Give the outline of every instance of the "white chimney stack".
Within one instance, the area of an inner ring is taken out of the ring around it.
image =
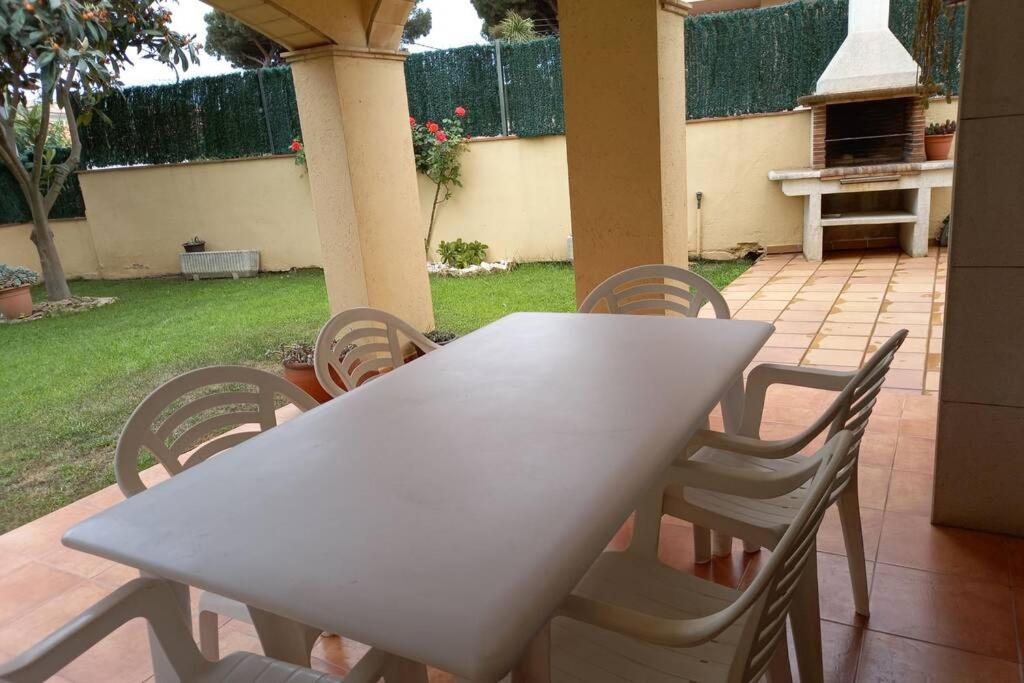
[[[848,35],[818,80],[815,94],[840,94],[874,90],[913,87],[918,83],[918,66],[914,59],[888,28],[890,0],[849,0]]]

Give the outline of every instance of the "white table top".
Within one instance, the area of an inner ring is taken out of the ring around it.
[[[64,537],[65,545],[229,597],[482,682],[504,676],[534,635],[606,545],[639,496],[653,484],[770,335],[773,326],[759,322],[628,316],[530,313],[509,316],[181,474],[72,528]]]

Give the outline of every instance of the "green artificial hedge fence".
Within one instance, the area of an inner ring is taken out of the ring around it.
[[[0,224],[21,223],[31,222],[31,213],[16,181],[4,165],[0,164]],[[68,178],[50,214],[50,219],[73,218],[85,217],[85,207],[77,176],[73,175]],[[55,161],[60,162],[67,158],[69,150],[57,150]]]
[[[290,69],[281,67],[261,71],[250,70],[213,77],[196,78],[174,84],[125,88],[122,92],[106,98],[98,108],[111,122],[96,115],[90,124],[81,128],[84,166],[89,168],[124,165],[170,163],[208,159],[250,157],[287,152],[291,140],[301,133]]]
[[[290,68],[282,67],[188,80],[171,85],[128,88],[104,101],[99,109],[112,121],[106,124],[99,115],[81,129],[84,167],[185,162],[192,160],[250,157],[287,152],[291,140],[301,134]],[[792,110],[798,98],[812,92],[818,77],[846,36],[848,0],[804,0],[771,8],[706,14],[685,19],[687,118],[692,119]],[[469,110],[463,127],[471,136],[495,136],[503,133],[495,46],[474,45],[410,55],[405,66],[410,115],[421,121],[449,119],[458,104]],[[501,46],[502,76],[509,132],[524,137],[564,133],[561,62],[558,38],[551,37],[528,43]],[[940,35],[955,34],[950,73],[943,73],[941,59],[936,59],[935,80],[957,93],[965,8],[959,6],[952,24],[940,19]],[[0,222],[24,222],[29,218],[12,177],[0,166]],[[917,0],[892,0],[889,26],[909,50],[912,44]],[[54,211],[54,217],[84,216],[76,179],[71,181]]]

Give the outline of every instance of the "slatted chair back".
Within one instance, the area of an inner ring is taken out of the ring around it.
[[[851,458],[849,464],[840,474],[841,485],[836,494],[837,498],[850,480],[856,476],[860,445],[872,413],[895,355],[909,334],[905,328],[895,333],[880,347],[871,356],[850,382],[852,389],[846,403],[841,405],[830,428],[829,437],[845,430],[851,432]]]
[[[727,302],[711,283],[700,276],[684,268],[662,264],[633,267],[611,276],[596,287],[579,306],[579,312],[588,313],[594,312],[679,315],[687,317],[696,317],[705,303],[710,303],[718,319],[730,319],[730,313]]]
[[[115,471],[118,484],[125,496],[132,496],[146,489],[138,470],[140,454],[149,452],[172,476],[277,425],[278,397],[304,411],[317,407],[318,402],[293,384],[270,372],[242,366],[213,366],[185,373],[161,385],[140,403],[127,422],[119,439],[115,455]]]
[[[338,396],[365,383],[385,372],[399,367],[416,355],[436,350],[440,347],[405,321],[387,312],[372,308],[365,307],[346,310],[331,318],[322,328],[317,339],[314,352],[314,366],[321,385],[333,396]]]
[[[745,608],[750,610],[728,678],[729,683],[747,683],[759,680],[769,666],[786,627],[787,616],[808,562],[817,562],[815,538],[825,512],[844,484],[840,474],[850,463],[853,457],[850,432],[843,431],[834,436],[819,452],[821,462],[800,510],[763,568],[737,601],[713,618],[723,618]]]

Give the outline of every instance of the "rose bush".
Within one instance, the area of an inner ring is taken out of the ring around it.
[[[460,174],[461,170],[461,154],[466,151],[468,138],[465,136],[462,122],[468,111],[460,105],[454,109],[454,118],[446,118],[439,124],[431,120],[422,125],[410,116],[410,124],[417,171],[429,177],[435,185],[435,192],[427,234],[424,243],[425,253],[429,260],[430,244],[436,216],[437,207],[452,196],[452,186],[462,186]]]

